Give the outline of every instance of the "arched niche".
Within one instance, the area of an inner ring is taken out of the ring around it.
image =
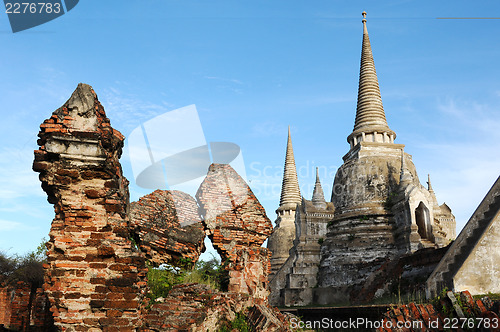
[[[418,233],[421,237],[422,239],[426,239],[430,240],[431,238],[431,234],[430,215],[429,211],[425,204],[422,201],[415,210],[415,218],[418,229]]]

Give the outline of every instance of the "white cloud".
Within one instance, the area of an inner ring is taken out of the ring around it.
[[[220,82],[222,84],[218,84],[214,86],[218,89],[228,90],[238,94],[242,93],[244,91],[240,88],[245,84],[243,82],[237,79],[212,76],[207,76],[203,77],[206,79],[213,80]],[[237,86],[239,87],[234,87]]]
[[[0,167],[1,171],[0,182],[0,198],[2,202],[0,206],[7,200],[12,200],[30,196],[44,196],[43,192],[40,188],[40,183],[37,174],[32,170],[32,166],[34,155],[33,150],[31,146],[26,146],[20,149],[14,147],[0,149]]]
[[[272,136],[284,138],[286,134],[288,129],[288,127],[286,124],[269,121],[265,121],[255,124],[252,128],[251,135],[259,137],[274,137]],[[292,133],[293,135],[293,129],[291,129]]]
[[[215,80],[216,80],[233,83],[236,84],[241,85],[245,84],[243,82],[237,79],[225,78],[213,76],[205,76],[206,79]]]
[[[438,199],[440,203],[444,201],[450,206],[457,219],[457,230],[460,231],[482,200],[489,189],[500,174],[500,118],[495,106],[486,103],[482,104],[475,102],[449,99],[445,102],[439,103],[437,107],[438,112],[446,119],[445,125],[441,124],[439,128],[445,135],[440,136],[440,140],[436,142],[435,135],[425,135],[423,141],[416,145],[426,154],[419,157],[424,165],[417,165],[417,170],[422,166],[431,173],[431,180]],[[420,174],[420,178],[424,179],[424,174]]]
[[[29,230],[33,230],[37,228],[33,227],[27,225],[20,222],[6,220],[0,219],[0,231],[4,232],[9,231],[16,231]]]
[[[500,118],[498,114],[498,110],[497,105],[485,104],[474,102],[449,99],[439,104],[437,109],[446,116],[449,120],[448,128],[457,133],[457,140],[461,140],[460,134],[473,134],[479,144],[486,145],[498,144],[498,140],[496,141],[485,140],[485,138],[494,137],[500,140]]]
[[[126,134],[144,122],[153,118],[156,116],[172,110],[176,108],[174,105],[164,101],[160,103],[154,103],[137,98],[126,96],[117,88],[112,87],[106,89],[98,95],[101,102],[105,109],[107,116],[111,119],[111,123],[114,128],[123,132],[121,133]]]

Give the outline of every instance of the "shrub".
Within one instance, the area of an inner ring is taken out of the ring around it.
[[[35,251],[29,253],[23,256],[14,255],[12,256],[8,256],[4,253],[0,253],[0,283],[14,284],[20,281],[30,284],[33,289],[40,288],[43,284],[44,273],[43,264],[46,260],[46,240],[42,238],[42,241]]]
[[[235,330],[242,332],[248,332],[252,331],[248,323],[247,318],[243,313],[237,313],[235,319],[232,321],[223,323],[221,327],[219,328],[218,332],[229,332]]]
[[[195,263],[193,268],[180,268],[165,264],[157,268],[150,266],[148,268],[148,285],[150,290],[148,297],[154,300],[160,297],[166,297],[171,289],[177,284],[190,283],[197,283],[209,285],[212,289],[221,289],[221,283],[224,270],[217,259],[214,257],[207,261],[199,261]]]

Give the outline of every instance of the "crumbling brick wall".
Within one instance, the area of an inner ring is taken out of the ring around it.
[[[49,311],[49,306],[47,297],[40,288],[33,290],[31,286],[23,281],[16,284],[7,286],[0,288],[0,325],[15,331],[52,331],[53,325],[52,315]]]
[[[266,214],[264,209],[255,196],[250,188],[231,166],[226,164],[212,164],[209,168],[207,175],[196,195],[201,210],[208,235],[223,261],[228,260],[232,262],[236,260],[236,253],[239,249],[255,247],[260,247],[272,232],[272,224]]]
[[[178,191],[157,190],[152,193],[141,197],[138,202],[131,202],[130,216],[139,247],[145,253],[148,260],[156,265],[167,263],[180,266],[196,262],[204,249],[205,231],[199,215],[196,201],[188,194]]]
[[[267,301],[268,291],[267,277],[270,270],[269,250],[260,246],[272,232],[273,227],[262,206],[247,184],[230,165],[222,164],[212,164],[209,168],[207,175],[196,195],[204,220],[205,227],[214,247],[221,256],[221,260],[227,263],[227,269],[229,273],[229,291],[245,293]]]
[[[150,309],[145,313],[145,323],[140,332],[179,331],[191,331],[195,332],[220,331],[221,327],[234,320],[237,314],[242,314],[248,318],[248,324],[253,331],[280,332],[290,331],[288,319],[276,309],[271,307],[267,302],[262,302],[248,294],[237,292],[222,292],[211,289],[208,285],[196,284],[175,285],[166,298],[151,305]]]
[[[34,170],[39,172],[43,190],[47,193],[49,202],[54,204],[55,215],[49,235],[48,248],[48,262],[45,266],[45,280],[44,289],[49,298],[56,326],[63,331],[131,331],[141,324],[140,310],[146,273],[144,256],[132,247],[128,207],[129,199],[128,182],[123,176],[119,160],[122,150],[124,137],[112,127],[92,87],[80,83],[69,100],[52,114],[40,127],[38,143],[40,147],[35,153]]]
[[[10,321],[11,311],[11,307],[9,297],[10,299],[10,293],[8,287],[1,287],[0,290],[0,327],[3,323],[3,325],[7,325]]]
[[[236,260],[228,265],[229,275],[229,279],[228,292],[236,292],[250,295],[255,299],[260,299],[260,303],[268,302],[267,301],[269,293],[268,286],[268,277],[270,269],[270,265],[269,250],[262,247],[255,247],[251,248],[244,248],[236,252]]]
[[[166,303],[150,303],[145,299],[147,270],[144,255],[134,244],[137,237],[133,229],[138,226],[139,246],[157,263],[178,258],[197,259],[203,243],[203,232],[199,222],[198,209],[194,200],[182,193],[155,192],[135,204],[133,213],[134,223],[130,221],[128,182],[123,176],[119,160],[123,145],[123,136],[110,126],[110,122],[91,87],[80,83],[69,100],[41,125],[33,169],[40,174],[43,190],[48,194],[48,201],[54,205],[55,215],[49,235],[44,291],[50,302],[50,309],[56,328],[63,331],[116,331],[217,330],[220,319],[230,319],[238,312],[246,312],[256,319],[254,328],[265,327],[269,331],[288,330],[284,318],[267,304],[267,274],[269,270],[269,252],[260,246],[272,231],[272,225],[254,194],[240,176],[228,165],[211,165],[209,172],[197,195],[205,220],[203,225],[226,264],[230,277],[231,292],[212,291],[201,285],[176,287],[169,295]],[[195,240],[185,241],[191,235],[181,229],[190,226],[191,233],[199,233]],[[32,313],[33,322],[39,321],[43,317],[41,309]],[[33,303],[39,303],[37,297]]]

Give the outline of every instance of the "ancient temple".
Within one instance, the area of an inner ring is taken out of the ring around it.
[[[350,149],[343,158],[344,164],[337,170],[332,189],[331,202],[325,202],[318,178],[311,202],[303,198],[295,210],[295,234],[288,258],[282,265],[284,248],[276,248],[281,243],[290,243],[292,239],[281,238],[279,243],[271,238],[268,246],[281,256],[271,260],[274,273],[270,280],[271,302],[278,305],[305,305],[313,303],[322,304],[348,302],[353,294],[360,289],[369,277],[383,265],[397,258],[424,248],[437,248],[446,246],[455,235],[455,218],[446,204],[439,205],[429,179],[427,188],[421,185],[411,155],[404,151],[404,145],[395,143],[396,133],[390,129],[385,115],[366,23],[366,13],[363,12],[363,36],[356,115],[353,132],[347,137]],[[275,234],[281,234],[281,223],[277,223]],[[288,158],[288,151],[285,166],[294,164]]]
[[[301,198],[294,157],[291,137],[290,132],[290,128],[288,128],[288,136],[283,177],[282,187],[279,207],[276,211],[277,215],[276,225],[271,236],[268,238],[268,249],[272,252],[271,265],[271,278],[285,262],[289,256],[289,251],[292,247],[295,236],[295,217],[297,206],[301,202]]]

